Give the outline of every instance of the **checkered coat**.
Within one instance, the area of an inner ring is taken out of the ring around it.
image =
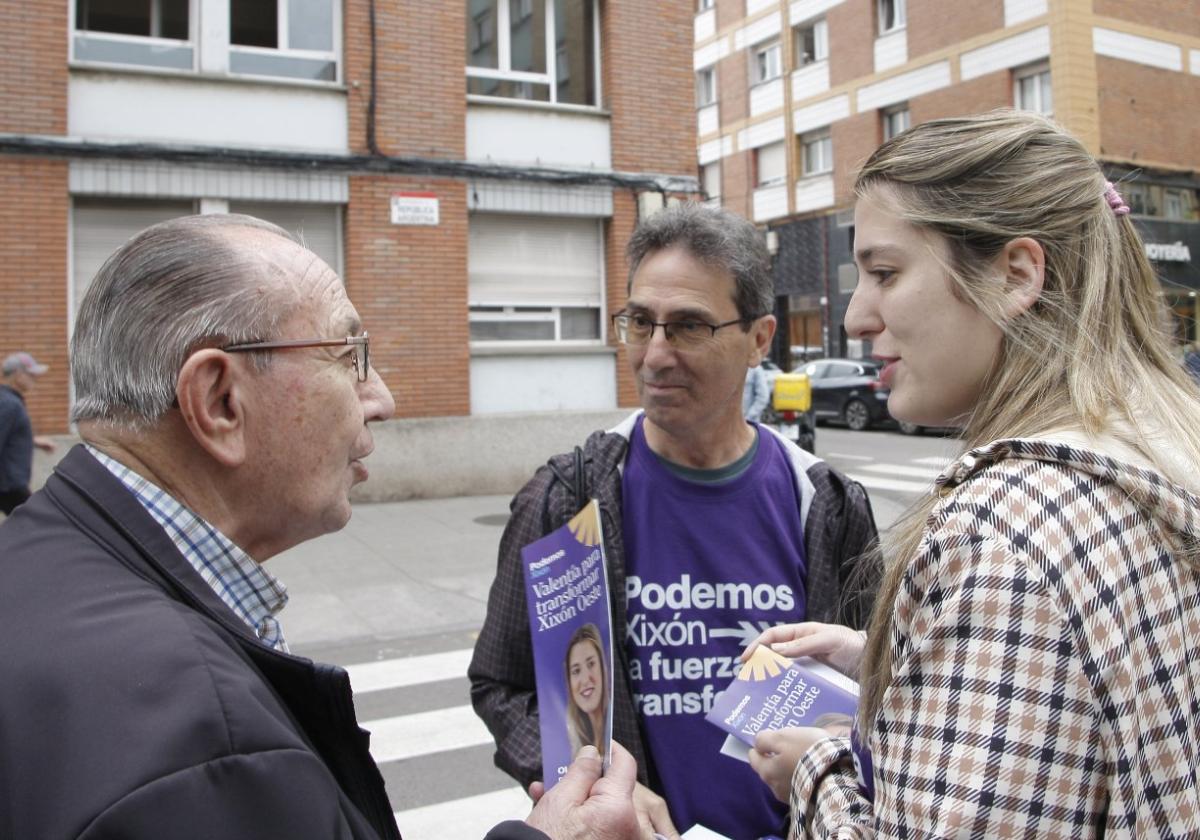
[[[533,657],[519,549],[566,523],[585,502],[574,494],[574,463],[570,453],[553,457],[511,501],[512,515],[501,540],[497,573],[491,589],[486,617],[468,671],[474,708],[496,739],[495,764],[525,786],[543,776]],[[785,440],[801,500],[808,573],[806,584],[808,618],[862,627],[870,613],[877,581],[874,574],[857,560],[876,544],[877,532],[864,488]],[[613,737],[637,758],[639,781],[655,788],[653,772],[644,749],[626,663],[625,559],[622,529],[621,474],[637,412],[614,430],[591,434],[583,448],[586,497],[596,497],[600,503],[615,643]]]
[[[1094,452],[1033,440],[1000,440],[963,456],[937,480],[942,497],[899,592],[891,632],[892,679],[870,737],[876,793],[874,806],[858,795],[844,738],[821,741],[806,754],[794,776],[793,817],[800,833],[820,838],[1200,837],[1200,653],[1200,574],[1179,559],[1180,550],[1200,547],[1200,499],[1154,472],[1123,464]]]

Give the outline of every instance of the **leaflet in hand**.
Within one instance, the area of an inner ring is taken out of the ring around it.
[[[534,657],[542,751],[544,784],[548,790],[563,776],[579,748],[590,743],[600,751],[606,770],[611,760],[613,665],[609,599],[599,505],[594,499],[563,527],[524,547],[521,551]]]
[[[848,733],[852,725],[858,702],[858,686],[854,681],[816,660],[804,658],[793,661],[760,644],[727,688],[716,698],[706,719],[730,734],[721,752],[746,761],[758,731],[800,726],[835,727],[844,725]]]

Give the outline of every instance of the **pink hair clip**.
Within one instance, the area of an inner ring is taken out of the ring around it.
[[[1129,215],[1130,209],[1121,196],[1112,182],[1106,181],[1106,187],[1104,197],[1116,216]]]

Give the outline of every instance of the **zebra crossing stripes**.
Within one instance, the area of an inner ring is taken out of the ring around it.
[[[466,649],[357,664],[346,666],[355,694],[398,688],[456,678],[465,677],[472,653],[470,648]]]
[[[359,726],[371,732],[371,753],[377,763],[399,761],[435,753],[493,743],[491,735],[469,705],[464,705],[362,722]]]
[[[415,808],[395,814],[401,833],[405,840],[480,840],[495,824],[509,819],[525,819],[532,806],[531,800],[518,786],[512,788]]]
[[[858,465],[847,471],[847,475],[860,483],[869,490],[881,490],[917,494],[923,494],[929,491],[934,481],[949,460],[943,457],[924,457],[912,459],[907,464],[880,462]]]
[[[357,706],[378,714],[416,692],[436,692],[450,703],[405,714],[360,720],[360,726],[371,733],[371,753],[388,783],[394,806],[408,799],[410,807],[394,812],[404,840],[480,840],[493,825],[508,819],[523,819],[532,807],[528,796],[520,787],[491,767],[491,735],[469,705],[460,702],[468,697],[466,671],[473,651],[468,648],[347,665]]]

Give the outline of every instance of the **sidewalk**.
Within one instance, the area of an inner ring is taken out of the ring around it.
[[[495,566],[499,540],[508,515],[509,495],[493,495],[356,505],[350,522],[344,530],[310,541],[268,561],[267,568],[287,585],[290,599],[282,617],[289,645],[298,650],[436,635],[471,633],[481,626]],[[889,527],[903,508],[896,502],[876,496],[871,500],[880,530]]]

